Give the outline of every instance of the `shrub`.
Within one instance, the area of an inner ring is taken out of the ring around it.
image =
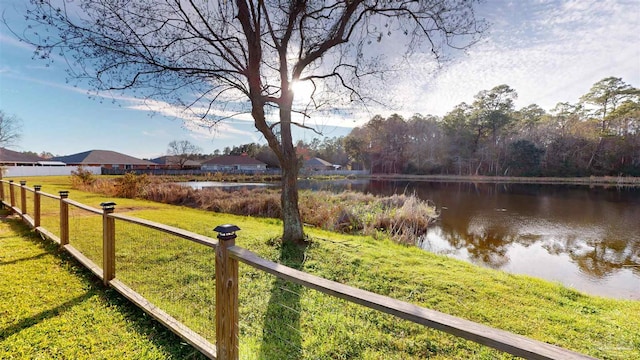
[[[334,227],[334,230],[344,233],[356,233],[364,229],[364,224],[363,219],[355,215],[350,211],[346,208],[343,207],[338,214]]]
[[[116,190],[115,196],[119,197],[130,198],[145,197],[145,186],[149,184],[150,182],[146,174],[141,175],[137,175],[133,173],[126,173],[125,175],[117,179],[116,184],[115,190]]]
[[[82,188],[93,185],[96,181],[95,175],[89,170],[79,165],[75,171],[71,171],[71,182],[73,187],[78,188]]]

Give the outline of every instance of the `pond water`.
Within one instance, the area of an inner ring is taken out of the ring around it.
[[[278,186],[277,184],[259,183],[228,182],[206,181],[191,181],[189,182],[177,182],[178,185],[187,186],[191,187],[195,189],[212,188],[224,188],[228,189],[251,188],[270,187],[274,186]]]
[[[590,294],[619,298],[640,300],[640,188],[596,187],[580,185],[503,184],[450,182],[421,182],[361,180],[328,182],[301,181],[300,188],[337,191],[350,190],[383,195],[415,193],[419,198],[433,201],[441,215],[439,220],[417,244],[425,250],[465,260],[480,265],[515,273],[526,274],[558,282]]]
[[[353,180],[319,181],[300,180],[300,189],[339,191],[348,190],[384,195],[415,193],[419,198],[432,201],[440,212],[440,218],[424,237],[417,240],[417,245],[428,251],[453,257],[484,266],[559,282],[586,293],[615,298],[640,300],[640,188],[631,188],[573,185],[513,184],[369,180]],[[191,182],[183,184],[196,188],[228,186],[251,188],[268,184],[206,183]]]

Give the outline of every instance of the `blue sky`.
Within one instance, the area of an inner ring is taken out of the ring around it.
[[[549,111],[558,102],[575,102],[596,82],[608,76],[620,77],[627,83],[640,88],[640,0],[579,0],[495,1],[489,0],[480,5],[478,13],[493,24],[483,40],[464,53],[460,53],[445,69],[435,72],[429,62],[415,61],[387,92],[397,99],[402,99],[401,106],[393,109],[372,108],[354,112],[349,119],[337,118],[320,120],[324,136],[345,136],[351,127],[363,124],[376,114],[388,115],[395,112],[408,117],[415,113],[443,115],[462,101],[471,102],[477,92],[506,83],[518,92],[517,108],[536,103]],[[94,149],[112,150],[143,158],[151,158],[166,154],[168,143],[174,140],[188,140],[201,147],[204,153],[250,142],[265,142],[248,118],[226,122],[214,130],[195,127],[183,121],[175,110],[163,104],[147,102],[147,104],[121,94],[115,102],[109,98],[89,98],[86,89],[67,84],[63,65],[60,61],[47,68],[43,63],[32,59],[33,50],[15,39],[4,25],[0,25],[0,110],[22,119],[22,139],[11,148],[18,151],[50,152],[57,155],[66,155]],[[22,16],[16,11],[25,5],[19,0],[2,0],[0,7],[9,23],[15,28],[23,27]],[[298,132],[297,138],[309,141],[318,134]]]

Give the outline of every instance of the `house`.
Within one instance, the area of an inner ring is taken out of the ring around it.
[[[159,167],[160,165],[147,160],[140,159],[127,155],[113,151],[103,150],[92,150],[84,152],[65,156],[55,157],[49,160],[65,162],[67,165],[84,166],[98,166],[107,169],[123,169],[127,170],[144,169],[154,169]]]
[[[200,169],[202,164],[198,161],[190,160],[180,156],[164,156],[156,158],[149,160],[159,165],[164,169]]]
[[[38,164],[39,162],[43,162],[46,160],[36,155],[27,154],[15,151],[10,150],[5,148],[0,148],[0,165],[5,166],[39,166],[46,165],[42,163]]]
[[[76,167],[67,167],[65,163],[58,161],[54,161],[42,158],[33,154],[17,152],[0,147],[0,157],[1,175],[8,177],[36,176],[69,175]]]
[[[262,171],[266,170],[266,164],[260,161],[250,157],[245,154],[240,156],[232,155],[217,156],[201,163],[201,169],[207,171]]]
[[[303,168],[307,170],[317,171],[330,170],[335,170],[340,168],[340,166],[338,165],[331,164],[331,163],[327,161],[317,157],[315,157],[305,161],[303,165]]]

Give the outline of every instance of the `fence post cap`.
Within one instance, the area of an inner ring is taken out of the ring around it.
[[[213,230],[219,233],[231,233],[236,231],[241,230],[238,226],[231,224],[226,224],[222,225],[219,225]]]
[[[24,186],[25,184],[26,186],[26,180],[20,180],[20,185]]]
[[[61,190],[60,192],[59,190],[59,195],[62,197],[68,197],[69,193],[69,191],[65,190]]]
[[[42,186],[43,185],[34,185],[34,190],[39,191],[41,190]]]
[[[99,204],[101,206],[103,210],[113,210],[115,207],[116,203],[114,202],[103,202]]]
[[[225,240],[227,240],[234,239],[236,236],[235,232],[241,229],[238,226],[230,224],[226,224],[222,225],[218,225],[213,231],[218,232],[218,239]]]

